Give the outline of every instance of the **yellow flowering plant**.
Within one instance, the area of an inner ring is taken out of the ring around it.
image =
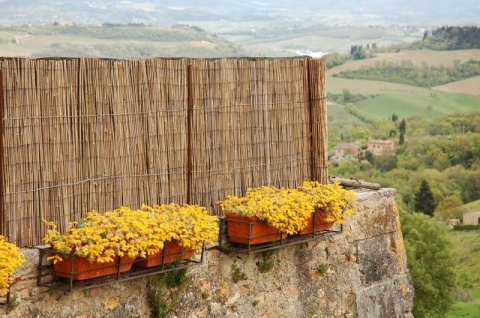
[[[301,186],[295,189],[270,187],[265,186],[247,189],[245,196],[239,197],[228,195],[225,200],[219,201],[218,203],[224,212],[236,214],[247,217],[257,217],[261,220],[265,220],[267,224],[278,229],[282,232],[289,234],[295,234],[307,226],[307,220],[315,210],[327,213],[327,222],[336,222],[343,223],[346,217],[353,214],[356,209],[354,191],[343,189],[339,183],[323,185],[316,181],[305,181]]]
[[[355,200],[356,196],[354,191],[345,189],[337,182],[330,184],[323,185],[316,181],[305,181],[298,189],[303,192],[310,194],[315,205],[315,208],[327,214],[326,219],[327,222],[337,222],[341,224],[344,223],[347,217],[353,215],[357,209],[356,201]]]
[[[158,226],[163,226],[162,232],[166,233],[167,237],[161,239],[155,238],[159,241],[165,242],[174,239],[179,241],[179,245],[193,249],[200,249],[204,244],[209,245],[214,245],[214,241],[218,238],[219,229],[218,224],[218,217],[209,215],[205,207],[194,205],[179,205],[174,203],[166,205],[155,205],[151,207],[146,205],[142,205],[142,210],[149,212],[156,216]],[[155,226],[154,230],[155,234],[159,231],[159,227]]]
[[[12,281],[11,277],[15,269],[26,261],[23,254],[19,251],[19,247],[14,244],[5,241],[4,237],[0,235],[0,294],[4,295],[8,293]]]
[[[137,210],[124,207],[101,214],[94,211],[89,212],[80,222],[71,222],[64,233],[60,233],[53,222],[47,222],[49,227],[43,239],[47,243],[51,244],[52,248],[59,253],[51,257],[55,264],[69,254],[73,253],[90,261],[95,261],[100,263],[113,261],[116,256],[127,256],[131,258],[142,257],[153,254],[163,249],[165,242],[176,238],[180,245],[194,249],[202,248],[203,243],[212,245],[214,240],[218,237],[218,217],[208,215],[206,209],[198,206],[170,204],[150,207],[146,205]]]

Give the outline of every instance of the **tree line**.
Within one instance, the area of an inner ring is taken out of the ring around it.
[[[480,28],[476,26],[443,26],[443,27],[430,31],[426,30],[422,40],[412,44],[412,48],[422,48],[436,50],[452,50],[475,49],[480,48]]]
[[[335,77],[354,79],[361,79],[383,81],[392,82],[422,87],[434,87],[480,75],[480,60],[472,60],[462,63],[455,61],[453,66],[449,67],[441,66],[432,66],[423,61],[419,66],[415,64],[411,61],[403,60],[399,62],[377,61],[373,67],[355,70],[343,71],[332,75]]]

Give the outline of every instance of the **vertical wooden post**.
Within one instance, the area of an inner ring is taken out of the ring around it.
[[[3,75],[3,71],[0,67],[0,235],[5,235],[5,222],[4,193],[4,90]]]
[[[308,84],[310,103],[311,138],[312,164],[312,179],[324,184],[328,183],[328,141],[327,118],[326,88],[325,83],[325,60],[313,59],[307,59],[307,65],[308,69],[307,73],[308,77]]]
[[[187,100],[188,104],[187,117],[187,162],[187,188],[186,203],[191,205],[192,176],[192,167],[193,163],[192,150],[193,145],[192,144],[192,123],[193,110],[192,75],[192,65],[188,63],[187,68]]]

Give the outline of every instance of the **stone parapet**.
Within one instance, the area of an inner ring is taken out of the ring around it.
[[[344,224],[343,233],[321,237],[310,242],[287,246],[276,252],[252,254],[224,253],[215,248],[206,250],[203,263],[189,268],[186,283],[178,294],[178,301],[168,317],[210,318],[231,317],[287,318],[300,317],[369,317],[375,318],[410,317],[413,300],[413,288],[406,264],[406,258],[394,196],[395,189],[381,189],[377,191],[357,191],[359,211]],[[38,249],[22,249],[29,261],[16,270],[15,277],[22,278],[11,287],[11,304],[9,310],[3,309],[3,317],[63,317],[85,318],[90,317],[154,317],[152,309],[152,296],[156,275],[80,291],[64,292],[37,286],[36,281]],[[235,268],[244,275],[236,284],[233,280],[232,272]],[[271,270],[262,272],[261,265],[267,263],[274,266]],[[328,265],[328,271],[323,274],[317,270],[322,265]],[[173,291],[167,291],[173,298]]]

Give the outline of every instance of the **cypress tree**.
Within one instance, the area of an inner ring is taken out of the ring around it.
[[[421,212],[430,216],[433,216],[433,213],[436,207],[434,200],[433,194],[427,181],[423,180],[418,191],[415,194],[415,212]]]

